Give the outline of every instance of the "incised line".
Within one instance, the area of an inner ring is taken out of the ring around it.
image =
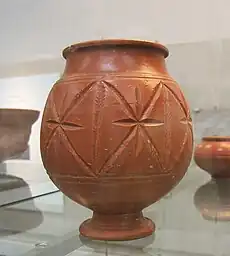
[[[124,97],[114,86],[114,85],[108,82],[103,80],[102,82],[107,85],[109,89],[113,92],[116,98],[124,107],[124,109],[123,109],[125,113],[129,116],[131,115],[133,119],[136,119],[136,116],[133,110]]]
[[[153,127],[163,125],[164,123],[157,120],[151,119],[150,119],[147,118],[142,120],[138,121],[140,120],[128,119],[123,119],[116,121],[113,122],[114,125],[125,126],[129,127],[134,126],[140,125],[145,126],[155,126]]]
[[[147,141],[151,142],[149,143],[151,146],[151,150],[154,156],[156,157],[157,163],[161,169],[162,170],[164,170],[164,168],[161,162],[159,155],[159,153],[154,144],[151,137],[150,136],[144,127],[141,127],[143,134],[147,137]]]
[[[92,168],[96,170],[97,170],[98,151],[100,139],[100,129],[102,122],[102,116],[103,118],[102,112],[105,104],[106,94],[105,86],[103,82],[99,82],[101,83],[97,83],[96,90],[95,104],[94,105],[95,107],[93,115],[93,125],[92,129],[94,134],[94,138],[93,157],[93,164]]]
[[[158,83],[152,93],[150,98],[142,112],[140,120],[141,119],[145,118],[144,117],[149,115],[149,113],[152,109],[156,103],[159,98],[161,94],[162,86],[161,82],[159,83]]]
[[[133,138],[135,137],[135,133],[136,127],[132,127],[129,132],[119,145],[109,156],[105,162],[102,167],[101,167],[99,172],[100,176],[105,173],[111,168],[118,157],[125,149]]]
[[[56,134],[57,130],[57,128],[60,126],[57,125],[51,132],[49,136],[46,141],[46,142],[44,146],[45,152],[44,156],[45,154],[45,160],[47,158],[47,154],[49,147],[51,143],[51,138]],[[48,160],[44,161],[47,162],[47,161]]]
[[[72,155],[77,163],[78,163],[87,174],[94,177],[97,177],[96,174],[95,174],[92,172],[90,167],[80,155],[75,151],[73,146],[71,142],[68,137],[69,136],[66,136],[65,132],[62,127],[60,127],[62,131],[62,133],[60,133],[61,137],[63,138],[66,143],[63,144],[69,149],[69,150]]]
[[[80,104],[83,100],[89,91],[92,90],[93,87],[95,83],[95,81],[90,82],[84,89],[83,89],[78,93],[77,94],[71,102],[69,106],[65,111],[62,118],[61,119],[62,122],[64,118],[66,119],[71,112],[73,108],[74,107]]]
[[[140,112],[141,108],[140,110],[140,105],[141,97],[139,89],[136,87],[135,88],[135,93],[136,103],[135,101],[136,112],[137,114],[136,115],[137,119],[139,119],[141,114]]]
[[[163,83],[164,85],[171,93],[177,101],[181,107],[186,117],[187,117],[188,114],[186,108],[185,107],[182,103],[182,102],[179,98],[177,94],[165,83]]]
[[[89,79],[95,79],[95,77],[100,80],[105,76],[105,75],[111,79],[114,78],[131,79],[129,78],[136,79],[148,79],[165,80],[173,82],[175,82],[173,79],[168,76],[162,76],[154,75],[150,73],[136,72],[129,72],[127,75],[127,72],[120,72],[114,73],[116,72],[109,72],[111,73],[105,72],[106,73],[100,72],[102,73],[84,73],[77,75],[72,75],[64,78],[60,78],[60,79],[58,82],[58,83],[63,82],[68,83],[75,82],[76,78],[79,81]]]
[[[164,132],[165,140],[165,161],[164,166],[167,170],[168,168],[170,159],[172,143],[171,140],[172,133],[171,128],[171,121],[172,117],[170,114],[169,94],[170,93],[167,89],[167,87],[164,87],[164,116],[165,128]]]

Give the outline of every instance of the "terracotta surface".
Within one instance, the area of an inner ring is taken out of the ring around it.
[[[199,188],[196,192],[194,197],[194,201],[195,205],[200,212],[204,218],[204,219],[216,221],[230,221],[230,179],[212,179],[211,181],[204,185]]]
[[[23,109],[0,109],[0,162],[1,162],[19,154],[23,153],[28,147],[28,143],[30,136],[33,123],[38,119],[39,115],[39,111]]]
[[[154,230],[155,226],[151,220],[143,217],[142,210],[158,200],[169,192],[183,177],[191,160],[193,140],[191,119],[188,107],[183,95],[178,85],[169,75],[165,66],[165,59],[168,55],[168,50],[160,44],[142,41],[124,40],[105,40],[81,43],[67,48],[62,52],[67,61],[63,76],[56,83],[49,94],[43,117],[41,132],[41,148],[43,163],[54,183],[71,199],[93,211],[93,218],[84,222],[80,227],[80,231],[83,236],[103,240],[125,240],[138,238],[150,235]]]
[[[194,155],[194,159],[197,165],[202,169],[208,172],[212,177],[217,178],[230,178],[230,137],[226,136],[211,136],[207,137],[204,137],[199,145],[196,146]]]

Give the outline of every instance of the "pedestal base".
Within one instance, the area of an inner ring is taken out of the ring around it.
[[[149,219],[144,217],[142,213],[129,214],[115,215],[105,215],[94,213],[92,219],[87,220],[81,224],[80,229],[80,234],[91,239],[97,240],[118,241],[130,240],[142,238],[151,235],[155,230],[155,226],[153,222]]]

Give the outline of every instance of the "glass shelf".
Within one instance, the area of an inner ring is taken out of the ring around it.
[[[29,200],[17,203],[0,208],[0,255],[13,256],[19,255],[28,256],[36,255],[45,256],[110,255],[149,255],[174,256],[217,255],[226,256],[230,254],[229,240],[230,238],[230,222],[226,222],[226,218],[230,220],[230,208],[228,203],[230,200],[229,190],[226,190],[226,194],[219,194],[218,185],[212,180],[208,174],[201,170],[192,163],[185,177],[175,189],[161,200],[144,210],[144,214],[155,221],[157,227],[156,232],[152,236],[137,240],[120,242],[94,241],[79,236],[78,227],[82,221],[91,216],[91,211],[76,204],[66,197],[60,192],[56,192]],[[221,218],[225,215],[225,221]],[[210,196],[210,185],[212,197]]]

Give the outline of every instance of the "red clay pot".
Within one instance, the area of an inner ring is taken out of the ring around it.
[[[196,146],[194,155],[194,159],[197,165],[202,169],[206,171],[214,178],[230,178],[230,137],[226,136],[210,136],[208,137],[204,137],[199,145]]]
[[[125,240],[134,239],[150,235],[154,230],[154,222],[142,216],[142,210],[158,200],[169,192],[183,177],[191,160],[193,140],[191,119],[187,104],[178,85],[169,75],[165,66],[165,59],[168,55],[168,51],[164,46],[152,42],[128,40],[103,40],[76,44],[65,49],[63,54],[67,61],[64,73],[60,80],[55,84],[48,97],[44,113],[41,131],[41,148],[43,163],[53,181],[60,189],[66,195],[76,202],[92,210],[93,218],[84,222],[80,227],[80,233],[84,236],[101,240]]]

